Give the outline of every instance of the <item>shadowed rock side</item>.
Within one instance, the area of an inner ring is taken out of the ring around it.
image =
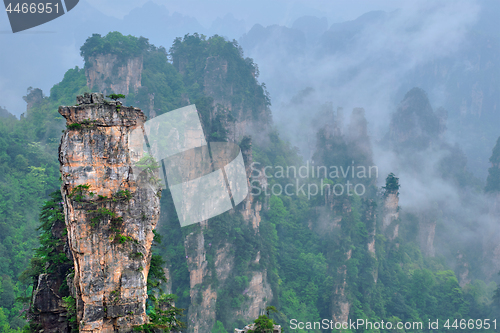
[[[104,102],[101,94],[78,96],[79,105],[59,107],[59,113],[66,118],[68,129],[64,132],[59,150],[59,157],[62,180],[61,189],[70,250],[73,256],[75,269],[74,284],[78,320],[80,332],[129,332],[136,325],[146,323],[148,318],[145,312],[145,303],[147,296],[146,284],[151,255],[151,246],[159,214],[160,191],[157,185],[140,183],[132,174],[132,165],[142,157],[140,148],[134,153],[129,140],[129,133],[136,128],[142,128],[145,120],[144,114],[137,108],[121,106],[119,102]]]
[[[49,273],[43,273],[38,276],[33,286],[32,302],[28,314],[28,318],[32,320],[36,324],[35,328],[36,332],[56,332],[67,333],[71,332],[71,325],[68,319],[71,315],[68,311],[63,298],[69,296],[72,291],[65,287],[71,279],[71,271],[72,265],[67,262],[62,263],[58,262],[57,267],[50,267],[50,264],[44,267],[51,268]],[[55,219],[50,231],[54,239],[62,240],[56,248],[59,253],[65,253],[68,258],[72,261],[71,255],[68,250],[67,236],[65,232],[64,219]]]

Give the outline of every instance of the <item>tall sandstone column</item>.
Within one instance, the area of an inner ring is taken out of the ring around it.
[[[64,132],[59,151],[60,170],[62,177],[62,195],[70,250],[73,254],[75,271],[73,281],[80,332],[129,332],[134,326],[146,323],[148,319],[144,309],[147,296],[147,280],[151,255],[151,247],[154,236],[153,232],[159,217],[159,202],[161,193],[157,184],[139,183],[132,171],[133,164],[142,158],[142,145],[133,145],[129,137],[130,132],[137,128],[143,128],[145,117],[140,109],[121,106],[119,102],[104,102],[102,94],[87,94],[77,97],[78,106],[60,106],[59,113],[66,119],[68,129]]]

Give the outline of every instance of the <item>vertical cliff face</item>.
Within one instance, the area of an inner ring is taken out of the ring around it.
[[[237,221],[239,229],[243,229],[256,247],[259,242],[259,228],[262,203],[249,198],[220,220],[216,218],[200,223],[196,232],[188,233],[183,240],[190,281],[190,299],[187,308],[187,323],[189,332],[208,332],[218,319],[229,325],[237,318],[247,321],[253,321],[273,299],[270,284],[267,280],[267,271],[258,261],[268,255],[255,249],[248,258],[248,263],[242,264],[236,254],[247,246],[236,243],[234,238],[218,236],[221,224],[235,230],[233,221]],[[172,96],[179,92],[182,104],[197,103],[208,141],[229,141],[238,143],[248,134],[265,131],[270,120],[269,104],[263,87],[255,81],[256,69],[249,59],[243,59],[237,48],[229,42],[224,41],[233,52],[218,51],[203,38],[196,37],[199,48],[184,50],[182,43],[175,42],[171,52],[174,68],[182,75],[186,91],[179,86],[178,91],[172,90]],[[158,110],[165,112],[167,107],[158,108],[162,101],[172,97],[159,92],[155,86],[157,79],[143,81],[144,87],[140,88],[143,74],[145,79],[151,69],[147,49],[143,52],[146,71],[142,73],[142,57],[131,57],[127,60],[125,56],[106,54],[104,49],[99,49],[102,54],[96,54],[91,44],[87,43],[86,73],[88,86],[102,91],[126,94],[138,89],[137,96],[146,90],[149,94],[136,99],[148,110],[150,119],[155,116]],[[222,320],[216,310],[221,307],[218,302],[228,302],[224,293],[236,289],[231,285],[235,278],[244,276],[248,279],[241,291],[243,296],[239,307],[224,305],[226,318]],[[251,143],[247,149],[242,148],[246,166],[251,164]],[[206,108],[209,112],[202,112],[202,103],[209,100],[211,104]],[[171,282],[176,290],[176,275],[172,273]],[[166,271],[171,272],[179,267],[168,266]],[[223,43],[222,38],[214,37],[218,42]],[[168,109],[177,105],[168,103]]]
[[[224,290],[233,290],[235,286],[231,285],[236,277],[244,275],[248,280],[242,293],[239,305],[224,308],[231,313],[222,314],[231,320],[240,319],[246,322],[251,322],[261,314],[273,298],[272,288],[267,278],[267,268],[251,268],[260,266],[261,252],[253,253],[249,263],[243,265],[237,255],[244,244],[235,244],[233,240],[223,239],[220,243],[212,242],[209,235],[217,232],[212,220],[200,223],[200,231],[188,234],[184,243],[190,277],[190,292],[191,300],[188,312],[188,332],[208,332],[217,320],[222,320],[217,310],[219,301],[225,305],[228,301]],[[203,94],[213,100],[212,109],[205,127],[218,129],[218,133],[225,133],[223,140],[236,143],[241,142],[241,149],[247,170],[248,184],[250,189],[252,154],[251,139],[246,135],[265,132],[270,121],[270,113],[261,89],[241,99],[241,83],[239,79],[231,78],[231,64],[222,56],[210,56],[204,60],[205,65],[202,79],[198,80],[203,87]],[[261,219],[262,202],[256,200],[250,195],[235,210],[230,212],[230,219],[222,223],[232,224],[232,220],[243,220],[243,227],[251,234],[246,237],[259,240],[259,226]],[[173,62],[178,64],[178,71],[183,73],[187,62],[182,57]],[[244,267],[237,271],[236,266]]]
[[[217,302],[228,303],[227,294],[220,292],[233,282],[236,276],[242,272],[236,272],[236,265],[243,265],[236,256],[243,244],[236,244],[227,239],[212,244],[210,238],[206,239],[211,234],[219,232],[211,221],[201,221],[200,230],[188,234],[185,239],[184,245],[190,278],[190,292],[191,302],[188,310],[188,332],[198,333],[207,332],[217,322]],[[232,312],[225,315],[234,319],[241,319],[246,322],[252,321],[260,315],[273,298],[273,292],[267,277],[267,269],[244,267],[244,273],[248,278],[248,284],[243,291],[243,300],[237,308],[233,307],[228,311]],[[231,218],[238,219],[241,214],[251,234],[246,237],[259,238],[258,229],[260,218],[259,213],[262,206],[258,203],[252,204],[252,199],[248,199],[242,203],[241,210],[229,212]],[[259,266],[262,253],[257,252],[252,258],[248,265]]]
[[[348,299],[347,294],[347,265],[345,264],[338,268],[337,272],[339,280],[339,283],[336,284],[333,294],[332,305],[332,319],[336,322],[347,322],[349,317],[350,309],[351,305]],[[345,261],[347,261],[351,258],[352,250],[348,250],[348,251],[345,255]]]
[[[29,112],[33,107],[35,105],[39,103],[43,100],[43,93],[41,89],[38,88],[32,89],[31,86],[28,90],[27,94],[28,95],[23,97],[27,104],[27,112]]]
[[[384,197],[384,201],[382,221],[383,221],[382,229],[387,232],[388,237],[392,240],[398,236],[399,232],[399,225],[398,221],[399,217],[399,199],[397,191],[388,191]]]
[[[79,105],[59,108],[59,113],[66,119],[68,129],[63,133],[59,153],[60,168],[62,177],[62,194],[69,245],[74,261],[74,287],[80,332],[124,332],[132,330],[133,326],[146,323],[145,303],[147,296],[146,284],[151,256],[151,246],[154,236],[153,231],[158,221],[160,192],[155,183],[148,186],[132,170],[133,164],[142,158],[142,150],[132,146],[129,135],[132,130],[143,127],[145,118],[140,109],[122,106],[117,102],[104,102],[101,93],[77,97]]]
[[[365,117],[365,110],[362,108],[353,108],[347,134],[348,139],[354,143],[353,148],[355,149],[359,156],[363,156],[371,161],[372,156],[372,152],[370,140],[368,134],[368,123]]]
[[[385,138],[386,143],[391,146],[393,150],[399,153],[410,153],[427,149],[431,144],[437,142],[441,133],[444,129],[440,118],[433,110],[426,93],[421,88],[413,88],[406,94],[397,111],[392,115],[390,128]]]
[[[226,131],[230,140],[236,142],[240,140],[243,136],[257,131],[261,133],[265,131],[271,119],[270,114],[265,98],[262,98],[263,91],[259,91],[249,95],[242,99],[241,97],[235,98],[235,95],[241,83],[236,80],[229,78],[228,66],[228,61],[220,56],[207,57],[204,72],[204,94],[213,98],[214,111],[211,115],[211,120],[222,121]],[[230,117],[224,117],[220,117],[229,112]],[[250,100],[254,104],[247,105]],[[255,72],[251,73],[255,78]]]
[[[419,235],[420,249],[425,256],[435,257],[435,252],[434,243],[436,224],[436,212],[431,211],[431,213],[427,212],[419,214],[420,216],[419,231]]]
[[[126,61],[119,60],[117,55],[111,54],[99,54],[89,58],[86,66],[87,86],[91,89],[102,91],[106,93],[114,93],[127,95],[129,92],[136,91],[141,87],[141,81],[143,66],[143,57],[141,56],[127,59]]]

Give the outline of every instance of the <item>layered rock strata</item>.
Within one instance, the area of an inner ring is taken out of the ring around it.
[[[73,256],[75,273],[73,281],[80,332],[127,332],[149,320],[144,309],[147,296],[147,279],[151,255],[151,246],[154,236],[153,232],[159,217],[159,202],[161,193],[157,185],[148,183],[153,177],[141,177],[133,174],[133,165],[144,157],[140,142],[134,146],[129,135],[134,129],[143,128],[145,117],[141,110],[131,107],[124,107],[118,102],[104,102],[102,94],[86,94],[77,98],[78,106],[61,106],[58,111],[66,120],[68,129],[64,132],[59,150],[59,156],[62,185],[61,189],[70,250]]]

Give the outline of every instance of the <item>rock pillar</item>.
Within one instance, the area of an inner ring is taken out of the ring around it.
[[[59,151],[59,156],[62,185],[61,189],[70,249],[74,259],[75,274],[73,279],[80,332],[127,332],[149,320],[144,309],[147,296],[147,280],[151,255],[151,247],[154,236],[153,232],[159,217],[161,191],[155,184],[144,185],[139,176],[132,173],[134,163],[144,158],[141,145],[131,142],[130,134],[134,129],[143,128],[145,117],[141,110],[131,107],[123,107],[121,103],[104,101],[102,94],[87,94],[77,97],[78,106],[60,106],[59,113],[67,120],[67,129],[63,135]]]

